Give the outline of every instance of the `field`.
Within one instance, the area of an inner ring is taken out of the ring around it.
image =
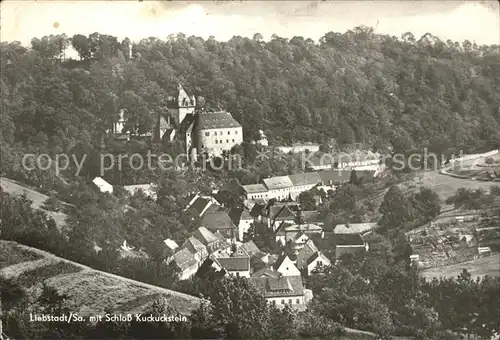
[[[477,189],[481,188],[487,190],[492,186],[496,185],[500,185],[500,183],[496,182],[478,181],[467,179],[463,179],[454,177],[439,173],[435,171],[431,171],[421,174],[421,182],[423,186],[428,187],[435,191],[440,197],[443,200],[455,194],[459,188],[473,189]]]
[[[2,256],[0,262],[0,276],[17,280],[26,291],[30,301],[36,301],[42,290],[43,282],[60,292],[68,295],[67,305],[74,312],[94,314],[102,313],[107,309],[119,312],[128,313],[142,312],[153,301],[161,298],[181,314],[189,315],[191,311],[199,306],[201,300],[195,297],[103,272],[94,270],[83,265],[60,258],[46,252],[12,242],[0,240],[0,252]]]
[[[18,196],[26,193],[28,199],[32,200],[32,207],[35,209],[39,209],[45,211],[48,215],[54,219],[58,228],[62,228],[65,224],[66,214],[61,212],[47,211],[41,208],[43,204],[49,197],[34,190],[29,189],[17,182],[6,178],[0,178],[0,184],[2,191],[3,191],[13,196]]]
[[[475,260],[448,266],[438,267],[427,269],[421,272],[422,276],[428,279],[431,279],[435,277],[457,277],[461,273],[462,269],[466,269],[473,277],[481,277],[486,275],[491,276],[500,276],[500,255],[496,254]]]

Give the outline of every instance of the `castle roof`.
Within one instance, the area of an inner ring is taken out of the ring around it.
[[[198,129],[202,130],[207,129],[230,128],[241,127],[241,125],[234,119],[230,113],[223,111],[217,112],[205,112],[198,115]]]

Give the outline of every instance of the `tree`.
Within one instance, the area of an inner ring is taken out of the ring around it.
[[[307,210],[311,211],[316,209],[316,201],[315,196],[312,190],[308,190],[310,191],[305,191],[300,193],[298,197],[298,200],[300,204],[302,209],[307,211]]]
[[[386,230],[401,229],[408,222],[411,220],[411,216],[412,212],[410,203],[403,194],[401,190],[398,186],[394,185],[387,192],[381,205],[379,209],[383,216],[379,223]]]
[[[432,189],[428,188],[421,188],[419,193],[415,194],[413,206],[415,207],[416,212],[420,213],[423,218],[424,216],[424,221],[428,221],[433,219],[438,216],[441,210],[441,202],[439,196]]]

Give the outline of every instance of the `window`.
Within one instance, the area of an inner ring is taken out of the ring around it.
[[[322,261],[320,259],[318,262],[318,265],[322,265]]]
[[[230,131],[228,131],[228,135],[230,135]]]
[[[235,132],[236,136],[238,133],[237,129]]]
[[[214,135],[217,135],[217,132],[215,130]]]
[[[201,144],[201,148],[204,148],[204,146],[205,145]]]
[[[289,299],[289,303],[291,306],[292,303],[292,299]]]
[[[296,304],[300,304],[300,300],[298,299],[296,299]]]
[[[285,304],[285,300],[283,298],[281,301],[281,304]]]
[[[274,300],[272,301],[273,305],[276,305],[276,300]]]
[[[215,144],[218,144],[218,140],[215,140]]]
[[[209,136],[210,134],[210,132],[205,132],[205,136]]]
[[[220,144],[224,143],[222,142],[224,141],[220,140]]]
[[[226,143],[229,143],[229,140],[226,140]]]
[[[233,144],[235,141],[233,138],[232,140]]]

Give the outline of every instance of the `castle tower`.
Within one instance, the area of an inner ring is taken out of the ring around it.
[[[178,126],[183,122],[185,117],[190,114],[194,114],[195,112],[196,101],[194,96],[189,97],[184,89],[180,83],[178,86],[177,108],[178,109],[174,110],[175,114],[173,118]]]

